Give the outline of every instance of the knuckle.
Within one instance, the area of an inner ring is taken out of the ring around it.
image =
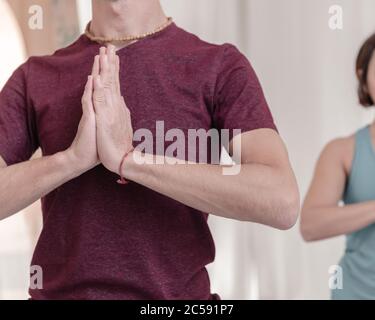
[[[81,100],[81,102],[83,105],[87,105],[89,103],[88,99],[89,100],[86,96],[83,96]]]
[[[104,96],[102,92],[96,92],[94,95],[94,101],[99,102],[103,102],[104,100]]]
[[[112,87],[113,85],[113,80],[111,79],[107,79],[109,80],[106,80],[103,86],[107,89]]]
[[[89,117],[88,118],[87,112],[83,112],[81,119],[81,124],[80,122],[81,125],[87,122]]]

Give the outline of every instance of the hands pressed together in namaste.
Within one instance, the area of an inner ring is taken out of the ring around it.
[[[71,146],[68,150],[70,155],[75,161],[80,170],[85,171],[92,168],[101,163],[109,170],[119,174],[119,167],[124,157],[133,149],[132,145],[133,135],[130,112],[121,93],[119,76],[120,64],[119,58],[112,44],[107,47],[100,47],[100,53],[95,58],[91,75],[89,75],[82,98],[82,106],[83,114],[79,125],[77,134]]]

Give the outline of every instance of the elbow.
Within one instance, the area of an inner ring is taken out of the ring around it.
[[[7,206],[5,205],[4,205],[0,207],[0,222],[1,222],[11,216],[17,212],[11,212]],[[0,203],[4,204],[5,203],[0,197]]]
[[[311,243],[315,241],[317,240],[315,239],[310,235],[306,233],[303,233],[301,232],[302,237],[305,242],[307,243]]]
[[[0,222],[6,219],[9,215],[5,212],[2,210],[0,210]]]
[[[290,191],[283,195],[281,199],[279,199],[279,209],[274,220],[274,224],[270,226],[282,231],[286,231],[292,229],[296,224],[299,216],[300,208],[300,201],[298,189],[294,189],[296,190]]]
[[[0,222],[4,220],[7,216],[6,210],[5,210],[4,206],[0,206]],[[0,198],[0,203],[4,203],[5,202],[1,202],[2,199]]]
[[[277,229],[282,231],[286,231],[292,229],[296,224],[298,220],[301,209],[300,195],[298,185],[295,179],[291,180],[281,182],[275,190],[276,194],[273,201],[275,210],[273,215],[275,218],[273,227]]]
[[[316,240],[312,234],[308,229],[301,226],[300,227],[300,232],[303,240],[307,243],[313,242],[316,241]]]
[[[11,216],[12,215],[7,212],[8,211],[0,210],[0,211],[0,222],[1,222]]]
[[[254,208],[252,204],[245,200],[246,207],[242,206],[239,214],[238,215],[238,220],[250,222],[254,222],[274,228],[283,231],[291,230],[296,224],[298,220],[301,207],[300,204],[300,197],[297,184],[295,184],[290,187],[280,186],[271,196],[270,192],[265,199],[264,198],[262,213],[255,218],[254,215]]]
[[[317,238],[314,233],[314,231],[310,223],[303,218],[304,215],[302,211],[302,217],[299,228],[300,228],[300,233],[302,237],[303,240],[308,243],[313,242],[317,240]]]
[[[298,196],[296,197],[291,197],[291,199],[285,199],[282,208],[283,208],[279,215],[279,218],[277,222],[276,228],[280,230],[285,231],[292,229],[296,224],[298,219],[300,210],[300,205],[299,198]]]
[[[318,237],[317,232],[318,228],[314,222],[314,220],[310,218],[316,216],[311,211],[306,205],[302,208],[301,217],[299,228],[302,238],[306,243],[313,242],[319,240]]]

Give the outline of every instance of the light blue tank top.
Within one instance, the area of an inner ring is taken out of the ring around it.
[[[332,290],[332,299],[375,299],[375,224],[371,225],[346,236],[346,248],[345,253],[340,262],[343,278],[343,290]],[[355,152],[351,172],[348,179],[343,200],[346,205],[375,200],[375,150],[372,143],[371,136],[370,127],[368,126],[356,132],[355,145]]]

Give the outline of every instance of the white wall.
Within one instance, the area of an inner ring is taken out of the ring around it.
[[[91,1],[85,0],[77,0],[77,8],[79,17],[79,21],[80,31],[83,33],[88,23],[91,19],[92,11]]]

